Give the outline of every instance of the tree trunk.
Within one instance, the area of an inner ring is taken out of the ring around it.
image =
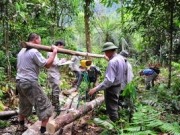
[[[17,110],[13,110],[11,111],[4,111],[0,112],[0,118],[9,117],[15,115],[17,115],[19,111]]]
[[[23,134],[24,135],[39,135],[39,130],[41,125],[41,121],[37,120],[39,121],[37,121],[32,125],[29,127],[28,128]],[[66,109],[62,112],[61,113],[60,115],[66,114],[67,112],[71,107],[72,102],[75,96],[76,98],[77,94],[78,93],[72,93],[68,98],[66,101],[65,105],[62,107]],[[49,121],[53,120],[55,118],[56,114],[57,113],[52,113],[54,114],[50,117]]]
[[[52,134],[56,132],[57,130],[66,125],[76,120],[84,115],[88,112],[93,110],[96,107],[100,105],[101,105],[104,100],[104,98],[103,97],[99,97],[94,100],[85,104],[86,105],[82,106],[78,109],[71,112],[67,114],[58,116],[55,120],[51,121],[49,121],[46,127],[48,132],[48,133],[52,133]]]
[[[169,71],[168,84],[168,88],[172,87],[171,86],[171,72],[172,64],[171,66],[172,62],[172,53],[173,39],[173,19],[174,5],[174,0],[170,0],[169,2],[170,12],[170,47],[169,51],[170,49],[169,54]]]
[[[91,47],[90,32],[90,17],[91,13],[90,8],[91,0],[85,0],[84,11],[84,15],[85,29],[86,44],[86,46],[87,52],[91,52]]]
[[[58,49],[58,53],[62,53],[71,55],[84,56],[93,57],[100,58],[104,58],[104,55],[96,54],[89,53],[85,52],[80,52],[66,49],[58,48],[56,49]],[[52,48],[49,46],[42,45],[30,43],[31,42],[21,42],[21,46],[25,48],[35,48],[39,50],[42,50],[52,52]]]
[[[58,131],[54,134],[57,135],[61,134],[64,135],[72,135],[72,133],[73,135],[72,130],[74,126],[74,122],[71,123],[63,127],[63,130]],[[79,100],[79,95],[77,95],[77,96],[73,98],[71,106],[71,109],[68,111],[70,112],[78,108]]]
[[[11,67],[9,53],[10,52],[9,47],[9,29],[8,14],[8,4],[7,2],[4,6],[4,13],[6,17],[3,17],[3,28],[4,32],[3,30],[4,41],[6,53],[6,57],[7,59],[6,58],[7,66],[7,74],[9,81],[11,77]]]
[[[34,124],[29,127],[28,128],[22,135],[40,135],[40,133],[41,121],[36,121]],[[52,113],[54,114],[48,119],[50,120],[54,119],[54,118],[56,115],[56,113]]]

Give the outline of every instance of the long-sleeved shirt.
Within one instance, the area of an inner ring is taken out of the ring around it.
[[[112,58],[110,59],[106,70],[105,77],[104,81],[97,86],[96,89],[97,91],[102,90],[104,90],[112,86],[115,86],[123,83],[124,77],[126,77],[126,74],[127,66],[124,59],[121,55],[114,54]]]
[[[79,68],[81,57],[80,56],[76,56],[74,55],[71,59],[71,60],[73,63],[68,66],[70,67],[72,71],[80,71],[80,68]]]

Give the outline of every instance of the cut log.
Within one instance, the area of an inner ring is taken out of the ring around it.
[[[15,115],[17,115],[19,111],[17,110],[12,110],[10,111],[4,111],[0,112],[0,118],[9,117]]]
[[[101,105],[104,100],[104,98],[103,97],[99,97],[90,102],[85,104],[85,105],[82,106],[78,109],[68,113],[69,114],[60,115],[53,120],[48,122],[46,128],[48,132],[49,133],[50,133],[54,134],[57,130],[70,123],[74,121],[75,120],[76,120],[84,115],[88,112],[92,110],[96,107],[100,105]]]
[[[58,49],[58,53],[62,53],[72,55],[82,56],[89,57],[104,58],[104,55],[96,54],[85,52],[80,52],[66,49],[58,48],[56,49]],[[21,42],[21,47],[26,48],[35,48],[39,50],[43,50],[45,51],[52,52],[52,48],[49,46],[37,44],[35,44],[28,42]]]
[[[40,132],[39,131],[41,125],[41,121],[37,121],[32,125],[28,127],[28,129],[21,135],[39,135]],[[69,105],[73,103],[72,102],[73,98],[79,93],[75,92],[77,93],[72,93],[71,97],[70,95],[69,98],[67,100],[65,106],[64,104],[64,108],[67,109],[63,112],[61,112],[62,114],[66,112],[67,110],[68,112],[68,108],[69,109],[71,105]],[[56,114],[57,113],[52,113],[54,114],[50,117],[49,121],[53,120],[55,118]]]
[[[41,121],[36,121],[34,124],[29,127],[28,128],[22,135],[40,135],[40,130],[39,132],[41,125]],[[55,111],[53,114],[49,119],[50,120],[54,119],[54,118],[56,115]]]
[[[62,132],[60,129],[59,133],[58,130],[56,134],[55,132],[55,135],[58,133],[61,134],[60,133],[63,135],[72,135],[72,128],[74,124],[73,122],[69,124],[65,126],[64,125]],[[75,98],[74,96],[72,103],[71,108],[68,112],[70,112],[77,109],[79,101],[79,98],[78,94]]]
[[[62,94],[67,96],[73,93],[74,92],[76,92],[76,88],[72,88],[69,90],[64,90],[62,93]]]
[[[70,108],[71,108],[73,100],[78,94],[77,92],[72,92],[74,93],[70,93],[72,94],[67,98],[66,103],[65,103],[63,108],[66,110],[63,112],[62,111],[60,115],[67,113]]]

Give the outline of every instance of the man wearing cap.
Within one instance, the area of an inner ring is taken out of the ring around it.
[[[105,75],[104,81],[97,86],[93,88],[89,91],[89,95],[93,95],[96,92],[100,90],[104,90],[104,94],[105,98],[106,109],[110,119],[114,122],[115,122],[119,119],[118,112],[118,104],[119,96],[121,88],[121,85],[125,76],[125,72],[127,67],[125,63],[124,59],[121,55],[117,55],[116,50],[119,47],[115,46],[112,42],[106,42],[103,47],[102,53],[103,52],[105,52],[105,55],[109,60]]]
[[[126,76],[127,76],[124,81],[124,85],[122,85],[122,89],[124,89],[125,86],[132,81],[133,77],[134,77],[132,69],[132,66],[128,60],[129,54],[126,50],[124,50],[120,52],[120,55],[123,56],[124,59],[127,65],[127,67]]]
[[[60,90],[59,86],[60,82],[60,78],[59,65],[67,61],[65,60],[67,59],[61,58],[63,59],[59,59],[57,55],[56,55],[52,65],[47,71],[48,71],[48,81],[52,89],[52,105],[56,108],[54,108],[58,115],[60,112],[60,107],[59,98]],[[55,43],[55,47],[56,46],[59,48],[64,48],[65,45],[63,41],[56,41]],[[47,57],[51,56],[51,53],[53,52],[48,52],[47,55]]]
[[[122,50],[120,53],[121,57],[122,55],[124,59],[127,66],[127,70],[125,71],[126,77],[125,77],[123,82],[121,86],[121,91],[120,95],[119,100],[119,105],[123,105],[124,101],[124,97],[122,96],[121,95],[123,92],[123,91],[127,84],[131,82],[134,76],[133,74],[132,67],[130,63],[127,58],[129,57],[129,54],[126,50]]]

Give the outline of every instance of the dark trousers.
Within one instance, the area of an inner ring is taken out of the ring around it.
[[[119,96],[121,89],[120,91],[120,86],[115,86],[117,87],[111,87],[107,89],[104,91],[105,101],[107,113],[108,114],[110,119],[114,122],[115,122],[119,119],[118,112],[118,106]]]
[[[82,73],[81,71],[74,71],[76,78],[76,84],[75,85],[78,89],[80,86],[83,78]]]

